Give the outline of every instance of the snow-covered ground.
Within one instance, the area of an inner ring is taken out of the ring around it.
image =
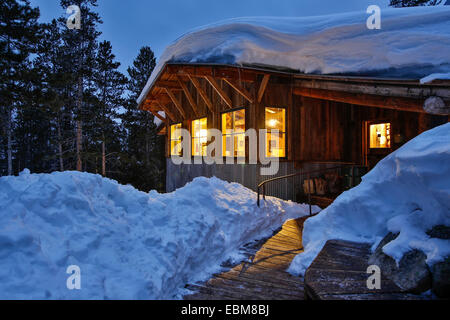
[[[371,30],[367,28],[366,22],[370,15],[364,11],[323,16],[290,18],[284,17],[259,17],[237,18],[198,28],[177,39],[174,43],[166,48],[138,100],[140,104],[167,62],[245,64],[257,64],[288,68],[305,73],[332,74],[360,74],[414,78],[419,79],[433,73],[450,73],[450,6],[434,7],[394,8],[381,10],[381,30]]]
[[[31,174],[26,170],[18,177],[0,177],[0,299],[166,299],[179,298],[180,292],[186,283],[206,278],[213,272],[217,271],[221,262],[238,258],[238,248],[249,241],[268,236],[286,220],[307,214],[307,207],[269,197],[263,208],[256,208],[256,193],[236,183],[228,183],[216,178],[197,178],[183,188],[169,194],[145,193],[138,191],[131,186],[123,186],[112,180],[88,173],[70,172],[46,174]],[[68,290],[66,285],[68,265],[78,265],[81,269],[81,290]]]
[[[398,262],[405,252],[415,249],[423,251],[427,257],[426,263],[431,266],[450,254],[450,241],[430,237],[425,233],[436,225],[450,226],[450,122],[423,133],[380,161],[377,166],[366,175],[360,185],[344,193],[330,206],[314,217],[307,220],[304,225],[303,236],[304,253],[297,255],[291,264],[289,271],[294,274],[303,274],[322,248],[328,239],[341,239],[351,241],[373,243],[373,250],[389,231],[395,233],[400,232],[399,236],[393,241],[384,246],[383,251]]]

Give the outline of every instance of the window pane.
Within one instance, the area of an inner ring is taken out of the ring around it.
[[[207,135],[207,118],[201,118],[203,119],[198,119],[193,121],[192,124],[192,155],[197,156],[202,156],[206,155]]]
[[[224,156],[238,156],[242,157],[245,156],[245,109],[240,109],[242,110],[233,111],[222,114],[223,155]]]
[[[245,133],[241,133],[243,134],[236,134],[235,137],[235,156],[242,157],[246,156],[245,155]]]
[[[173,155],[181,155],[182,148],[181,141],[181,133],[180,131],[181,127],[181,123],[179,124],[171,125],[170,130],[170,141],[171,139],[170,148],[170,154]]]
[[[181,141],[179,140],[172,140],[171,143],[171,154],[174,155],[181,155],[181,146],[182,148]]]
[[[390,148],[391,146],[391,136],[390,123],[380,123],[382,124],[378,124],[370,125],[370,148]]]
[[[285,109],[283,108],[274,108],[268,107],[265,109],[266,125],[266,129],[270,130],[271,129],[276,129],[280,131],[281,132],[285,132],[286,128],[285,119]]]
[[[233,145],[234,139],[234,135],[227,135],[223,136],[223,156],[231,157],[234,156]]]
[[[286,157],[286,146],[285,135],[286,125],[285,108],[279,108],[265,107],[265,117],[267,133],[266,136],[266,157]],[[278,131],[278,133],[270,132],[273,131]]]
[[[286,156],[285,149],[285,134],[283,133],[278,133],[268,132],[266,135],[266,156],[269,157],[284,157]]]
[[[234,132],[245,132],[245,109],[243,109],[233,112],[234,114]]]
[[[230,113],[226,113],[222,114],[222,133],[224,134],[228,134],[232,133],[233,127],[233,114],[231,111]]]

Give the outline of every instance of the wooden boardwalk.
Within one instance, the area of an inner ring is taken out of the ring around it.
[[[322,300],[421,300],[423,297],[406,293],[401,290],[394,282],[388,279],[381,273],[381,289],[369,289],[367,285],[367,280],[369,276],[367,273],[368,262],[370,254],[370,245],[366,244],[339,240],[329,240],[307,270],[305,274],[305,290],[308,298]]]
[[[186,285],[186,289],[192,290],[192,294],[184,296],[185,300],[279,300],[304,300],[304,283],[303,278],[293,276],[286,272],[293,258],[302,251],[302,229],[305,218],[290,220],[285,223],[280,231],[268,240],[257,242],[244,246],[241,250],[247,255],[248,259],[229,270],[216,275],[206,282]]]

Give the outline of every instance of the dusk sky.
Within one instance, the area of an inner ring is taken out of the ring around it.
[[[366,10],[369,5],[376,4],[383,8],[387,6],[389,0],[269,0],[165,0],[161,1],[147,0],[99,0],[97,9],[103,21],[103,25],[99,26],[102,33],[101,40],[110,40],[115,54],[122,65],[121,69],[124,73],[134,59],[142,46],[149,45],[153,50],[157,58],[161,55],[165,47],[192,28],[230,18],[249,16],[305,16],[329,14],[342,12]],[[46,22],[66,14],[59,4],[59,0],[31,0],[32,5],[40,7],[41,15],[41,21]]]

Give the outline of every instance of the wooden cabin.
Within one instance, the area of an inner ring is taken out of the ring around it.
[[[178,152],[179,136],[174,135],[178,126],[191,131],[193,157],[202,155],[208,143],[206,128],[228,129],[224,135],[224,141],[234,141],[235,156],[245,156],[248,160],[248,139],[241,133],[249,128],[268,129],[266,155],[280,160],[278,176],[293,175],[287,178],[275,180],[264,187],[267,195],[303,202],[305,194],[311,192],[316,203],[325,205],[341,192],[357,184],[361,176],[376,165],[381,159],[424,131],[449,121],[449,116],[429,114],[424,110],[424,101],[434,95],[450,106],[450,80],[434,81],[428,84],[421,84],[418,80],[363,77],[313,75],[300,74],[289,70],[274,69],[264,66],[239,66],[231,65],[166,63],[149,90],[139,108],[151,112],[163,122],[159,129],[166,138],[167,175],[166,188],[168,193],[183,186],[197,176],[216,177],[232,182],[237,182],[256,191],[259,183],[273,177],[260,175],[260,164],[197,164],[174,165],[170,158],[171,152]],[[280,133],[277,148],[271,148],[270,129],[278,129]],[[224,155],[228,152],[224,145]]]

